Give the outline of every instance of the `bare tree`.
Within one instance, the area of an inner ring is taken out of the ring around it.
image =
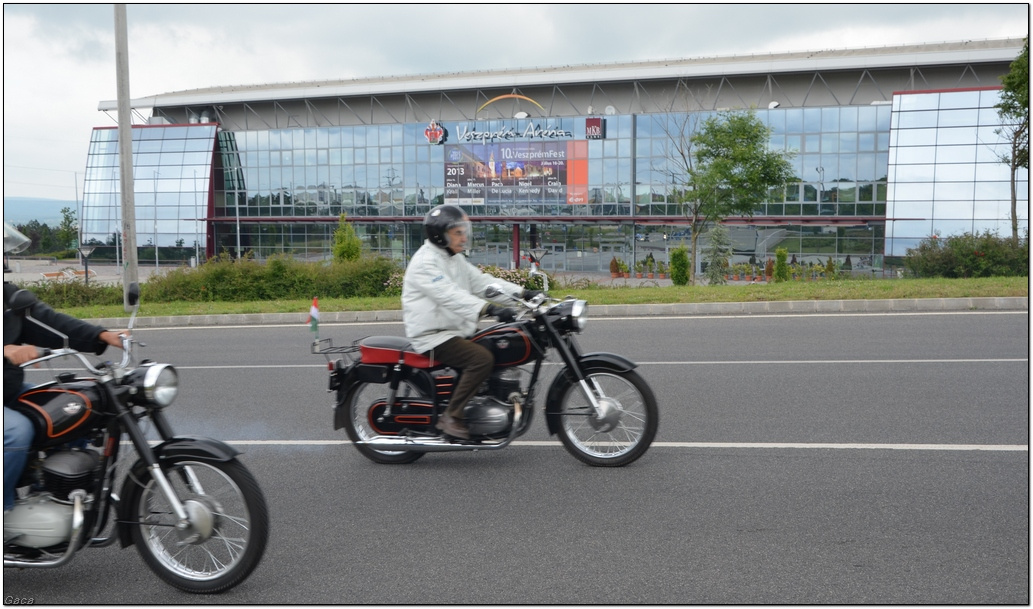
[[[1018,244],[1017,188],[1016,179],[1019,168],[1029,169],[1028,139],[1029,135],[1029,82],[1028,37],[1018,58],[1012,62],[1009,73],[1002,77],[1003,88],[1000,102],[995,106],[1004,125],[995,132],[1009,139],[1009,153],[1001,156],[1001,161],[1009,166],[1010,172],[1012,242]]]

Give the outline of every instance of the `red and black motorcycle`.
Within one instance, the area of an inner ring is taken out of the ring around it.
[[[330,373],[329,391],[335,392],[334,429],[344,428],[353,444],[364,456],[378,463],[411,463],[428,452],[501,450],[529,429],[534,413],[543,366],[551,350],[557,352],[563,366],[544,393],[545,420],[549,433],[558,435],[565,448],[582,462],[595,466],[624,466],[643,456],[653,440],[658,426],[658,407],[653,392],[628,359],[612,353],[583,353],[574,337],[586,327],[588,309],[586,301],[569,298],[557,301],[543,294],[525,301],[492,285],[484,298],[512,300],[521,310],[514,322],[493,325],[477,333],[472,339],[490,350],[495,356],[495,369],[463,412],[471,436],[467,441],[446,436],[434,426],[444,411],[459,374],[424,354],[412,352],[407,338],[392,336],[371,336],[344,347],[334,347],[331,339],[316,340],[311,352],[326,356]]]

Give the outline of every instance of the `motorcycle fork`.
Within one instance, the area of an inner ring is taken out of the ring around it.
[[[568,340],[557,331],[547,321],[546,325],[556,348],[567,367],[568,372],[573,374],[578,385],[588,400],[595,416],[600,418],[603,412],[599,399],[604,396],[601,388],[593,379],[590,384],[581,368],[579,358],[579,347],[572,336]]]
[[[189,516],[182,502],[176,494],[149,444],[129,407],[120,400],[115,399],[119,409],[119,415],[123,420],[123,426],[130,438],[139,455],[140,459],[144,462],[152,477],[158,485],[177,518],[177,528],[184,529],[189,527]],[[169,440],[172,436],[171,427],[166,420],[160,410],[154,410],[149,414],[163,440]]]

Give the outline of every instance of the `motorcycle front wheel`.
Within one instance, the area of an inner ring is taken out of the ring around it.
[[[569,453],[586,464],[604,467],[619,467],[633,462],[644,454],[655,437],[658,424],[658,406],[653,392],[643,378],[633,370],[623,371],[607,369],[593,369],[585,371],[587,384],[595,390],[602,411],[596,413],[579,383],[570,383],[562,395],[558,412],[554,413],[560,417],[558,434],[562,443]]]
[[[219,593],[234,587],[246,579],[259,563],[267,542],[269,526],[268,510],[263,494],[251,473],[236,459],[224,462],[191,460],[187,457],[174,457],[163,463],[163,471],[188,515],[189,527],[177,528],[177,518],[159,485],[149,474],[137,481],[139,490],[130,500],[135,522],[131,528],[132,539],[145,563],[165,582],[183,591],[194,593]]]
[[[387,385],[381,384],[358,382],[350,388],[344,397],[341,406],[345,408],[347,415],[344,422],[344,427],[349,438],[360,453],[372,461],[382,464],[411,464],[426,453],[413,451],[391,451],[374,449],[364,443],[380,435],[373,427],[371,420],[371,410],[376,403],[385,401],[389,390]],[[407,382],[401,382],[396,395],[399,398],[420,396],[421,392],[414,386]]]

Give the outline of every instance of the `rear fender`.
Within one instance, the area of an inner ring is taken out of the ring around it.
[[[159,463],[172,458],[188,458],[203,461],[228,462],[241,453],[225,442],[206,437],[194,436],[177,436],[155,446],[152,450]],[[118,508],[118,535],[120,543],[123,548],[132,544],[131,527],[139,516],[132,513],[132,506],[136,505],[143,488],[138,482],[150,478],[147,463],[138,459],[133,465],[130,473],[124,480]]]
[[[548,430],[551,436],[559,431],[560,417],[554,415],[560,411],[562,398],[569,386],[577,382],[576,377],[570,373],[569,368],[564,367],[555,376],[548,390],[545,404],[546,420]],[[595,370],[604,370],[618,372],[626,372],[636,368],[637,364],[622,356],[613,353],[597,352],[582,355],[579,360],[581,368],[585,373]]]

